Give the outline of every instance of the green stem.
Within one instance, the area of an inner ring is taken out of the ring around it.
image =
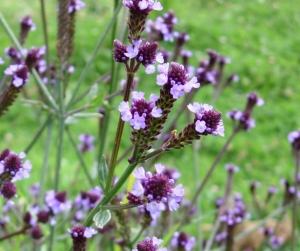
[[[136,237],[135,237],[133,241],[131,241],[130,246],[133,246],[137,241],[138,240],[145,229],[146,228],[142,227]]]
[[[42,23],[43,27],[43,31],[44,41],[46,48],[46,57],[47,75],[49,82],[51,78],[50,75],[50,60],[49,43],[48,34],[47,25],[47,21],[45,8],[45,4],[44,0],[40,0],[41,8]]]
[[[51,121],[52,120],[52,116],[50,115],[49,114],[46,120],[41,126],[35,134],[35,135],[29,144],[25,149],[24,151],[27,155],[28,153],[39,138],[43,132],[44,130]]]
[[[86,227],[91,225],[93,220],[94,215],[100,210],[103,205],[107,205],[113,198],[129,177],[135,168],[138,164],[138,159],[137,161],[129,165],[125,171],[117,182],[114,186],[104,197],[93,209],[89,214],[86,219],[83,225],[86,226]]]
[[[44,198],[45,185],[45,181],[47,176],[49,163],[49,158],[50,148],[52,140],[53,123],[50,119],[50,122],[47,129],[47,137],[44,152],[44,156],[41,173],[39,184],[38,204],[41,208],[42,207]],[[50,115],[49,118],[51,118]]]
[[[74,91],[70,100],[67,105],[67,111],[69,108],[73,103],[74,98],[75,98],[78,91],[85,78],[90,67],[94,61],[95,58],[98,52],[110,30],[113,26],[114,22],[115,22],[118,14],[123,5],[121,1],[120,2],[117,7],[111,20],[107,27],[102,36],[98,41],[94,50],[91,57],[87,63],[78,81]]]
[[[111,158],[109,168],[108,176],[106,186],[106,194],[110,189],[112,184],[117,158],[121,140],[123,132],[124,126],[124,122],[121,118],[121,115],[120,115],[115,139]],[[125,92],[124,96],[123,101],[128,101],[130,96],[132,84],[133,84],[134,76],[135,74],[131,72],[127,72],[127,79]],[[134,66],[135,59],[131,59],[131,68],[135,67]]]
[[[186,211],[186,215],[184,216],[188,217],[188,215],[191,211],[192,208],[197,200],[198,197],[202,191],[207,182],[211,176],[216,166],[219,162],[221,158],[226,151],[228,146],[236,134],[240,129],[240,127],[239,125],[233,129],[232,133],[226,142],[214,161],[207,173],[200,185],[197,189],[195,194],[194,195],[188,208]],[[183,223],[185,221],[182,221],[182,225]]]
[[[297,197],[298,191],[298,178],[300,162],[300,151],[296,151],[295,154],[295,171],[294,176],[295,192],[293,200],[292,221],[292,251],[295,251],[297,248],[297,209],[297,205],[298,195]]]
[[[128,209],[132,208],[137,207],[137,205],[131,204],[122,204],[120,205],[105,205],[101,206],[101,209],[113,211],[116,211]]]
[[[89,183],[92,188],[95,186],[93,181],[90,175],[87,167],[85,163],[81,154],[77,148],[77,146],[74,140],[68,127],[66,127],[66,130],[71,143],[75,150],[78,158],[82,167],[83,167],[84,172]]]

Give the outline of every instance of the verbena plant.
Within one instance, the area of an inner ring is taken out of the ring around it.
[[[257,195],[257,183],[253,182],[250,187],[254,209],[252,213],[259,216],[261,220],[256,222],[249,221],[249,212],[240,194],[231,195],[234,174],[239,168],[233,164],[226,165],[227,181],[223,197],[216,199],[213,220],[205,234],[187,233],[184,229],[200,217],[197,201],[219,161],[236,135],[242,131],[250,131],[255,125],[252,115],[253,107],[263,105],[263,100],[255,93],[248,94],[244,110],[233,110],[226,115],[233,121],[232,130],[225,130],[228,135],[221,150],[190,198],[185,198],[185,188],[179,183],[180,177],[179,171],[161,162],[160,157],[170,151],[177,151],[179,158],[181,149],[202,141],[207,136],[226,136],[221,112],[214,110],[212,105],[196,102],[195,95],[202,88],[213,88],[212,104],[222,93],[223,89],[239,78],[234,74],[225,75],[225,66],[230,61],[213,50],[208,50],[208,59],[200,61],[198,66],[194,67],[188,63],[193,52],[182,49],[189,38],[187,33],[174,31],[177,19],[174,13],[170,10],[154,21],[147,18],[150,12],[164,10],[160,2],[151,0],[115,1],[113,17],[96,46],[84,69],[75,69],[81,74],[75,86],[69,85],[74,69],[71,63],[75,45],[76,15],[86,5],[79,0],[58,1],[57,11],[58,23],[56,50],[56,59],[52,62],[47,31],[44,29],[45,46],[25,50],[25,43],[28,33],[35,27],[30,15],[21,20],[19,36],[15,35],[0,12],[0,17],[2,25],[13,42],[12,46],[4,50],[8,59],[0,59],[0,64],[7,64],[1,81],[0,114],[2,121],[18,97],[23,95],[25,103],[41,114],[46,114],[46,118],[28,146],[24,146],[24,151],[18,154],[11,149],[3,149],[0,155],[0,192],[3,198],[0,240],[4,246],[23,249],[74,250],[189,250],[249,250],[269,248],[277,249],[285,245],[297,251],[297,208],[298,200],[300,131],[291,132],[288,137],[295,159],[295,173],[293,183],[283,180],[284,190],[282,202],[269,204],[277,191],[275,187],[270,187],[264,200]],[[28,193],[17,196],[17,187],[21,180],[29,177],[32,166],[29,160],[23,160],[35,144],[41,140],[44,133],[46,138],[40,182],[32,185]],[[113,37],[111,52],[112,60],[110,70],[92,85],[87,86],[84,82],[103,43],[110,31]],[[94,164],[87,164],[84,156],[86,152],[94,150],[95,135],[83,134],[78,137],[81,143],[78,147],[69,124],[76,123],[76,118],[94,116],[98,118],[99,130]],[[69,171],[74,177],[64,177],[61,170],[67,139],[71,144],[80,164],[78,169]],[[128,17],[119,21],[124,29],[123,39],[116,39],[117,19],[120,10],[126,8]],[[84,182],[90,185],[89,191],[82,188],[78,196],[72,192],[73,186],[80,187],[76,172],[84,174]],[[156,94],[138,91],[140,85],[158,85],[160,89]],[[168,41],[174,45],[171,53],[159,46],[160,41]],[[27,88],[29,80],[36,83],[37,90],[29,92]],[[55,158],[55,167],[51,172],[48,168],[50,158]],[[50,187],[45,180],[50,171],[54,178]],[[113,149],[106,149],[106,143],[113,136]],[[137,77],[142,70],[148,75],[141,82]],[[68,182],[69,191],[59,189],[62,182]],[[121,95],[123,100],[116,106],[111,101]],[[42,2],[43,25],[47,27],[44,6]],[[56,153],[53,157],[49,150],[53,144],[56,148]],[[127,165],[125,169],[118,166],[126,158]],[[284,214],[292,207],[292,219]],[[112,117],[113,113],[119,113],[117,124]],[[125,127],[130,127],[130,136],[123,132]],[[187,122],[177,123],[184,114]],[[121,81],[119,76],[124,72],[127,78]],[[57,134],[54,142],[52,131]],[[128,149],[120,146],[123,141]],[[106,89],[98,83],[106,83]],[[113,126],[113,135],[108,134]]]

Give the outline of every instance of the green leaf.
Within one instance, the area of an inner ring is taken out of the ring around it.
[[[108,174],[108,168],[104,155],[103,155],[98,166],[98,172],[100,185],[103,190],[105,190],[106,183]]]
[[[105,94],[103,93],[98,94],[97,96],[93,97],[90,103],[90,107],[95,107],[102,106],[103,102],[104,104],[104,100]]]
[[[109,210],[104,210],[100,209],[100,211],[95,214],[93,218],[95,224],[98,228],[102,228],[109,222],[111,218],[111,214]]]

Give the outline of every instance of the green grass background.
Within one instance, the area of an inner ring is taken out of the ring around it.
[[[246,202],[250,201],[248,189],[250,182],[254,180],[262,181],[261,194],[265,193],[269,185],[279,186],[279,180],[283,178],[292,179],[294,163],[287,137],[288,133],[300,127],[299,111],[300,47],[300,2],[296,0],[286,1],[282,0],[274,1],[267,0],[251,1],[232,0],[228,1],[166,1],[161,1],[165,9],[161,12],[152,12],[149,18],[154,19],[171,8],[179,20],[174,29],[180,32],[184,30],[191,36],[184,48],[192,51],[191,65],[197,66],[199,60],[207,58],[206,49],[212,49],[231,59],[231,64],[226,66],[226,75],[235,72],[241,79],[225,90],[215,104],[215,109],[221,111],[223,115],[226,137],[203,137],[197,155],[197,176],[194,169],[195,160],[191,145],[180,151],[172,151],[163,155],[159,162],[179,169],[182,173],[181,181],[185,187],[187,198],[191,198],[192,194],[230,134],[232,124],[225,116],[232,108],[243,109],[246,101],[246,94],[255,90],[264,100],[266,105],[255,109],[253,115],[256,121],[256,127],[249,132],[239,133],[217,167],[201,198],[202,215],[210,215],[214,199],[223,194],[226,174],[223,167],[227,163],[232,163],[240,167],[240,171],[236,174],[233,190],[246,196]],[[77,22],[75,54],[72,61],[77,71],[71,76],[69,96],[96,43],[109,21],[113,7],[112,1],[94,1],[88,0],[84,9],[78,13]],[[16,103],[0,121],[0,150],[7,147],[16,152],[23,151],[45,118],[45,114],[34,107],[25,106],[20,96]],[[30,34],[24,47],[39,46],[43,45],[42,25],[39,10],[39,2],[26,0],[20,1],[13,0],[1,2],[1,12],[17,35],[19,28],[18,20],[27,14],[31,15],[38,29]],[[76,193],[90,187],[83,176],[79,175],[76,186],[70,188],[70,182],[79,163],[68,140],[66,140],[63,153],[60,190],[69,190],[73,199]],[[26,195],[28,186],[39,181],[46,136],[45,133],[30,152],[28,157],[34,165],[30,179],[19,182],[18,187],[21,196]],[[88,74],[83,89],[91,84],[110,68],[111,52],[111,37],[108,36]],[[56,1],[50,0],[46,2],[50,43],[51,60],[55,61],[56,31]],[[70,127],[75,138],[81,133],[97,134],[98,120],[94,118],[83,118]],[[146,76],[141,68],[139,75],[140,79],[138,90],[145,91],[147,97],[152,92],[158,93],[154,75]],[[53,183],[56,149],[55,145],[57,133],[54,129],[47,181],[48,188]],[[211,103],[212,87],[203,87],[198,91],[195,101],[202,103]],[[0,28],[0,56],[4,59],[4,49],[12,44],[2,26]],[[106,152],[109,156],[116,128],[114,124],[110,127]],[[127,124],[122,145],[123,150],[129,146],[130,129]],[[34,96],[35,84],[32,78],[25,88]],[[86,164],[91,168],[93,161],[93,153],[89,153],[85,155]],[[126,160],[117,167],[119,175],[126,168]],[[163,41],[159,46],[171,49],[173,44]],[[186,123],[181,119],[177,129],[181,130]],[[6,65],[0,65],[0,73],[9,65],[6,59]],[[112,122],[117,121],[118,113],[115,109]],[[113,103],[116,107],[122,98],[118,97]],[[121,26],[119,25],[119,38],[121,34]],[[121,72],[121,78],[126,75]],[[125,14],[121,12],[119,17]]]

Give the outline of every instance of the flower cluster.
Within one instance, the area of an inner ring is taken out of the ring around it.
[[[15,196],[16,192],[16,188],[13,182],[24,179],[29,177],[30,170],[32,169],[32,166],[29,160],[26,160],[23,164],[22,159],[26,157],[26,154],[22,152],[18,155],[14,153],[8,149],[5,149],[0,155],[0,194],[7,199],[10,199]]]
[[[137,40],[132,40],[132,46],[125,46],[124,44],[117,40],[114,41],[114,48],[113,53],[115,62],[124,63],[128,71],[130,70],[130,66],[128,64],[128,59],[136,59],[137,65],[131,71],[136,72],[141,64],[146,67],[146,73],[149,74],[153,73],[155,71],[155,67],[152,65],[157,62],[162,63],[164,62],[161,53],[157,53],[158,46],[159,45],[155,42],[148,43],[150,42],[141,43],[143,42],[141,39]]]
[[[169,63],[165,63],[161,65],[158,66],[158,70],[159,74],[156,79],[156,83],[161,86],[163,86],[163,90],[171,94],[173,99],[177,99],[183,96],[184,92],[188,93],[194,88],[198,88],[201,86],[200,85],[197,81],[196,77],[194,77],[189,81],[187,81],[189,76],[183,66],[177,63],[173,62],[171,62],[171,68],[169,71]]]
[[[153,216],[160,212],[164,207],[164,203],[167,203],[170,211],[176,210],[179,208],[179,204],[184,194],[184,190],[180,184],[173,188],[174,180],[170,179],[166,176],[162,174],[165,168],[165,166],[161,164],[155,164],[156,174],[153,175],[149,172],[145,172],[144,168],[140,167],[132,173],[137,180],[133,185],[133,189],[126,198],[129,200],[129,204],[133,204],[140,205],[145,203],[147,211]]]
[[[99,187],[96,187],[88,191],[81,191],[79,195],[75,198],[74,203],[75,209],[76,207],[76,212],[74,217],[74,221],[77,222],[83,219],[85,215],[85,211],[86,212],[94,208],[95,206],[100,200],[102,198],[103,192]]]
[[[264,103],[263,99],[259,98],[256,93],[250,93],[247,97],[248,100],[245,108],[244,111],[240,111],[235,109],[228,113],[227,112],[227,117],[228,117],[235,121],[238,121],[240,129],[246,130],[248,131],[255,126],[255,122],[251,117],[252,112],[255,105],[260,106],[262,106]]]
[[[7,75],[13,76],[12,77],[12,85],[17,88],[21,87],[26,83],[28,82],[29,78],[29,74],[28,69],[26,65],[11,65],[3,72]]]
[[[174,26],[177,22],[177,19],[173,11],[170,10],[169,12],[164,14],[163,17],[159,17],[154,21],[153,21],[149,19],[146,24],[146,32],[147,32],[149,36],[151,41],[158,41],[162,40],[167,41],[173,41],[174,39],[174,35],[173,30]]]
[[[123,101],[122,101],[118,108],[121,114],[121,117],[123,121],[129,121],[133,129],[137,130],[144,129],[150,125],[150,120],[153,118],[157,118],[161,116],[162,115],[162,111],[161,109],[156,107],[155,103],[158,99],[157,95],[151,94],[150,96],[150,100],[149,102],[145,101],[143,92],[138,92],[134,91],[133,93],[132,91],[132,104],[130,109],[129,104],[130,103]]]
[[[71,235],[73,242],[73,250],[86,250],[86,240],[96,234],[97,234],[97,231],[91,227],[85,227],[81,225],[77,225],[72,228],[73,229],[68,229],[68,233]]]
[[[299,151],[300,149],[300,130],[296,131],[294,131],[289,133],[288,136],[288,140],[292,146],[295,151]]]
[[[146,239],[145,240],[138,242],[138,243],[135,249],[131,250],[134,251],[167,251],[167,248],[163,247],[159,248],[157,247],[163,242],[162,240],[157,238],[154,235],[151,240],[149,237],[144,238]]]
[[[190,237],[184,232],[174,232],[173,237],[171,241],[171,246],[176,247],[177,247],[177,250],[188,251],[192,250],[196,243],[196,241],[194,237]]]
[[[140,39],[141,34],[145,28],[145,26],[146,20],[149,14],[152,10],[162,10],[163,8],[159,1],[153,0],[123,0],[123,4],[129,9],[130,16],[128,22],[127,22],[129,29],[129,36],[130,40],[135,40]]]
[[[46,193],[45,200],[47,206],[54,215],[60,214],[61,213],[70,209],[72,204],[71,203],[70,201],[67,201],[67,195],[66,191],[58,192],[57,193],[53,190],[51,190]]]
[[[68,11],[70,13],[74,13],[74,12],[79,10],[83,8],[85,5],[85,3],[80,0],[70,0],[70,3]]]
[[[81,144],[78,146],[78,150],[82,152],[83,153],[89,151],[93,151],[94,149],[94,144],[93,144],[95,139],[96,138],[91,135],[87,134],[80,134],[78,138]]]
[[[245,218],[248,216],[246,212],[246,206],[243,201],[241,195],[240,196],[239,194],[234,197],[234,203],[233,208],[229,208],[225,211],[223,215],[220,216],[220,221],[225,223],[228,226],[233,226],[242,222],[244,218]]]
[[[30,30],[35,30],[36,28],[34,23],[33,22],[33,21],[29,15],[28,15],[21,19],[20,21],[20,25],[21,27],[19,37],[19,41],[21,45],[23,45],[27,37]]]
[[[193,140],[200,139],[201,136],[209,135],[220,136],[224,136],[224,129],[223,122],[221,118],[221,113],[213,109],[213,107],[207,104],[202,104],[195,102],[193,104],[189,104],[188,107],[189,110],[194,113],[195,117],[194,121],[190,124],[185,127],[183,131],[176,135],[176,130],[171,137],[164,145],[164,149],[178,149],[182,148],[186,145],[191,144]]]

